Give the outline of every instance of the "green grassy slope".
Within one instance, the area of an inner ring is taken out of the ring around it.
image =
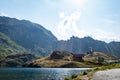
[[[53,51],[53,52],[50,56],[34,60],[31,64],[33,65],[29,65],[33,67],[35,65],[42,67],[56,67],[71,68],[84,68],[82,67],[86,68],[84,67],[88,68],[92,67],[96,67],[104,65],[106,65],[106,63],[105,62],[101,63],[99,63],[97,59],[98,57],[102,57],[108,60],[115,59],[115,57],[110,55],[108,55],[104,53],[98,52],[94,52],[93,56],[89,57],[90,56],[85,56],[84,59],[84,61],[80,61],[82,62],[74,60],[72,56],[74,55],[72,55],[73,53],[66,51],[62,50],[64,51]]]
[[[18,45],[14,42],[7,36],[4,34],[0,32],[0,59],[8,55],[13,54],[23,53],[25,50],[24,48]]]

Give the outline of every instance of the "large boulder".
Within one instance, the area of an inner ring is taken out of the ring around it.
[[[54,52],[50,55],[51,59],[67,59],[65,58],[69,59],[67,58],[72,58],[73,54],[73,53],[63,50],[59,51],[52,51]]]

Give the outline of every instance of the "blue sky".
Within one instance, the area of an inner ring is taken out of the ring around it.
[[[33,22],[38,23],[42,25],[47,29],[51,31],[59,40],[66,40],[70,38],[72,35],[77,36],[81,38],[85,36],[91,36],[95,39],[96,39],[108,42],[115,40],[116,41],[120,41],[120,18],[120,0],[0,0],[0,14],[1,16],[5,16],[14,17],[20,19],[24,19],[29,20]]]

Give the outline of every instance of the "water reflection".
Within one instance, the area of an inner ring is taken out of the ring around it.
[[[84,71],[89,70],[91,69],[88,68],[0,68],[0,80],[64,80],[65,77],[68,77],[74,74],[79,74]]]

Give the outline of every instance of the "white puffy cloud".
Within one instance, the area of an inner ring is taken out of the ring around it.
[[[7,14],[2,12],[1,14],[0,12],[0,16],[4,16],[8,17],[8,15]]]
[[[72,35],[76,36],[80,36],[80,32],[78,26],[77,27],[77,22],[80,18],[81,14],[80,11],[76,11],[68,16],[66,16],[64,12],[61,12],[60,14],[60,18],[62,18],[62,20],[58,23],[58,27],[56,28],[58,28],[57,33],[58,31],[58,35],[60,40],[63,39],[65,40],[70,38]]]
[[[92,29],[94,30],[83,28],[84,29],[80,29],[81,26],[78,27],[77,22],[80,18],[81,14],[80,11],[75,11],[75,12],[67,16],[66,16],[64,12],[61,12],[59,16],[61,19],[61,20],[58,24],[57,31],[56,29],[57,33],[57,36],[59,36],[58,39],[61,40],[66,40],[70,38],[72,35],[73,37],[73,35],[78,37],[81,38],[85,36],[92,36],[94,39],[101,40],[108,42],[113,41],[118,41],[120,40],[120,36],[118,36],[112,32],[107,31],[100,29]],[[114,22],[108,21],[109,23],[113,23]]]
[[[102,30],[103,29],[96,29],[93,34],[92,32],[91,34],[94,39],[101,40],[108,42],[113,41],[119,41],[120,40],[120,36],[118,36],[115,34],[111,32]]]
[[[59,14],[60,18],[64,18],[65,17],[65,13],[63,12],[62,12]]]

